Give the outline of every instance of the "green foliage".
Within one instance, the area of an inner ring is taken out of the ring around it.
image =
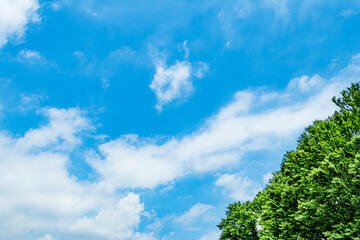
[[[259,196],[252,202],[245,202],[243,205],[239,202],[232,204],[228,205],[228,211],[226,212],[227,218],[222,220],[222,222],[217,226],[223,231],[220,240],[234,239],[238,239],[255,240],[259,239],[257,231],[260,206],[260,201],[261,197]]]
[[[217,226],[223,231],[220,239],[284,239],[288,240],[295,239],[355,239],[360,240],[360,84],[356,83],[342,93],[342,97],[338,99],[333,98],[334,103],[341,109],[324,121],[316,121],[299,137],[297,149],[285,154],[281,168],[274,176],[269,185],[251,202],[230,204],[224,220]]]

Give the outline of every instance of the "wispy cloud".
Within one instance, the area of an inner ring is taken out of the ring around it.
[[[57,67],[57,64],[47,59],[44,55],[40,54],[40,52],[36,50],[30,49],[23,49],[19,51],[19,53],[15,56],[17,57],[10,58],[10,61],[22,63],[23,64],[32,67],[35,65],[38,67],[41,66],[46,66]]]
[[[102,88],[105,89],[109,87],[110,85],[109,80],[107,78],[103,77],[100,79]]]
[[[206,217],[208,214],[210,210],[214,208],[212,205],[206,204],[197,203],[197,204],[193,206],[187,211],[185,213],[178,217],[173,220],[174,223],[182,225],[186,225],[190,226],[197,220],[199,220],[199,218]]]
[[[145,57],[141,55],[141,53],[134,50],[128,47],[123,47],[112,50],[105,58],[99,59],[95,56],[88,56],[83,52],[79,50],[73,52],[73,57],[77,59],[78,65],[76,71],[81,75],[85,75],[91,77],[97,77],[103,89],[110,87],[111,79],[125,64],[128,64],[136,66],[141,66],[145,65],[144,61]]]
[[[355,16],[359,14],[359,11],[353,10],[355,9],[347,8],[349,9],[344,9],[341,11],[340,11],[339,15],[345,18],[347,18]]]
[[[40,53],[38,51],[34,50],[23,49],[22,51],[21,49],[18,55],[18,58],[21,59],[40,59],[41,57]]]
[[[46,99],[47,98],[42,95],[32,93],[34,94],[21,94],[21,98],[19,108],[19,110],[23,112],[27,112],[27,111],[39,108],[41,103],[44,99]]]
[[[288,85],[288,88],[291,89],[298,89],[303,93],[312,89],[315,87],[324,85],[324,79],[318,75],[315,75],[311,77],[304,75],[303,76],[292,79]]]
[[[177,229],[182,229],[186,231],[199,232],[201,228],[199,227],[204,225],[202,224],[208,224],[206,225],[212,224],[214,227],[218,219],[216,215],[215,207],[213,205],[200,203],[196,203],[196,204],[192,206],[187,210],[186,210],[180,214],[178,213],[172,213],[167,215],[162,218],[158,218],[151,224],[147,228],[152,230],[156,232],[160,232],[164,226],[171,226]],[[161,239],[169,239],[165,237]]]
[[[274,10],[276,16],[278,17],[285,16],[289,14],[289,10],[287,6],[288,2],[288,0],[265,0],[266,4]]]
[[[52,1],[47,3],[44,3],[49,7],[55,11],[58,11],[64,8],[64,7],[68,7],[72,5],[73,4],[73,0],[54,0],[56,1]]]

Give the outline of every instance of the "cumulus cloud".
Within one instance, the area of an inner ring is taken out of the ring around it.
[[[187,61],[182,62],[177,62],[172,66],[168,68],[162,64],[156,65],[156,73],[150,87],[155,93],[157,97],[157,102],[156,108],[160,113],[162,110],[162,106],[182,97],[186,97],[193,92],[193,86],[192,82],[190,78],[191,70],[191,64]]]
[[[140,201],[139,195],[130,192],[125,196],[114,193],[105,193],[98,187],[96,182],[80,181],[69,173],[67,168],[70,162],[70,152],[77,146],[82,145],[82,133],[93,130],[91,124],[83,112],[75,108],[65,109],[47,108],[39,112],[48,118],[49,122],[37,128],[29,130],[22,136],[12,136],[4,132],[0,133],[0,221],[0,239],[22,239],[29,236],[29,231],[34,235],[33,239],[53,240],[56,233],[71,239],[106,239],[110,240],[121,239],[151,239],[151,235],[136,233],[136,229],[144,206]]]
[[[39,8],[38,0],[1,0],[0,17],[0,47],[4,46],[10,39],[17,39],[22,38],[24,34],[29,23],[39,21],[39,16],[37,12]]]
[[[58,151],[51,151],[48,147],[52,145],[61,145],[67,143],[72,144],[77,137],[75,135],[82,129],[78,123],[76,126],[67,126],[74,121],[80,123],[86,121],[73,109],[68,112],[65,110],[49,109],[44,113],[51,117],[50,124],[41,128],[28,131],[23,137],[12,137],[1,132],[0,139],[0,169],[1,174],[0,179],[0,191],[2,194],[0,198],[1,217],[0,226],[1,232],[0,236],[5,239],[9,236],[16,236],[22,232],[28,226],[31,228],[40,229],[47,225],[47,221],[53,217],[58,215],[63,216],[77,214],[87,208],[91,205],[91,200],[84,199],[82,194],[86,195],[82,185],[69,176],[66,170],[66,165],[68,160],[67,155]],[[65,134],[61,134],[61,127],[65,127]],[[59,114],[64,115],[59,118]],[[59,129],[53,129],[59,126]]]
[[[202,78],[204,74],[209,68],[207,64],[202,62],[196,63],[192,63],[186,60],[182,61],[176,61],[176,63],[170,66],[166,66],[166,58],[163,54],[155,53],[153,57],[153,62],[156,68],[156,72],[152,81],[150,87],[155,94],[157,98],[157,103],[155,107],[160,113],[164,105],[166,105],[177,100],[183,100],[190,96],[194,92],[193,81],[194,77],[198,78]],[[187,58],[189,54],[189,50],[186,46],[186,40],[183,45],[185,53],[185,57]]]
[[[115,206],[104,206],[96,216],[92,218],[86,216],[81,218],[74,222],[72,221],[68,222],[64,221],[60,221],[60,228],[69,234],[73,235],[82,236],[87,239],[130,239],[134,236],[133,229],[137,228],[137,227],[140,222],[140,215],[144,209],[144,205],[140,203],[139,195],[129,193],[127,196],[119,200]]]

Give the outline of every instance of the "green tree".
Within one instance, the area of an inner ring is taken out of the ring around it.
[[[325,121],[316,121],[300,136],[296,150],[285,154],[280,170],[274,174],[274,177],[264,191],[255,198],[253,202],[230,204],[226,217],[218,227],[223,230],[222,239],[355,239],[360,240],[360,89],[360,84],[356,83],[342,93],[342,97],[338,99],[333,97],[333,101],[340,109]],[[259,224],[260,228],[253,228],[254,224]],[[249,238],[250,231],[252,236],[257,236],[257,238]],[[256,210],[252,211],[252,206],[256,206]],[[243,226],[240,232],[238,226]]]

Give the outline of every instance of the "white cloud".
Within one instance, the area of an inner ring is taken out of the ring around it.
[[[145,56],[140,52],[135,51],[129,47],[125,46],[114,50],[109,53],[105,58],[99,60],[87,55],[83,52],[78,50],[73,52],[73,55],[78,61],[79,66],[77,71],[81,74],[87,76],[98,77],[102,83],[102,87],[105,88],[109,87],[109,82],[114,75],[121,69],[121,66],[125,64],[130,64],[134,66],[144,65],[145,60]]]
[[[51,2],[50,3],[49,1],[48,6],[55,11],[58,11],[64,8],[65,7],[70,7],[73,2],[73,0],[56,0]]]
[[[151,230],[158,233],[165,228],[167,229],[173,227],[177,229],[182,229],[186,231],[193,231],[200,232],[198,231],[204,232],[203,226],[205,225],[210,226],[208,225],[215,227],[218,221],[218,217],[215,213],[215,206],[207,204],[197,203],[181,214],[177,214],[172,213],[165,216],[161,218],[156,217],[154,222],[147,226],[147,229]],[[168,239],[173,239],[163,235],[163,240]],[[168,235],[170,236],[174,234],[174,231]],[[152,213],[156,216],[155,212]]]
[[[152,81],[153,82],[149,86],[155,94],[157,98],[157,103],[155,107],[160,113],[164,105],[166,105],[177,100],[183,100],[190,96],[194,90],[193,83],[193,77],[202,78],[204,74],[204,72],[208,70],[208,65],[201,62],[193,64],[186,60],[184,61],[178,61],[173,65],[168,67],[166,64],[166,60],[165,56],[158,53],[157,52],[153,58],[153,62],[156,68],[156,72]],[[189,54],[189,51],[186,46],[186,40],[183,45],[185,52],[185,57],[187,58]]]
[[[0,47],[4,46],[10,39],[17,39],[22,38],[26,30],[27,23],[35,22],[39,21],[39,16],[37,12],[38,8],[39,8],[39,4],[37,0],[1,0],[0,17]]]
[[[81,143],[81,138],[76,135],[83,130],[88,130],[93,129],[88,119],[86,119],[83,112],[76,108],[64,109],[49,108],[47,109],[43,109],[39,112],[41,113],[49,118],[49,124],[36,129],[31,129],[21,138],[17,139],[15,146],[20,149],[24,149],[26,150],[43,148],[48,147],[54,147],[58,150],[67,149],[71,148]]]
[[[80,59],[85,58],[85,54],[81,51],[77,51],[79,50],[73,52],[73,56],[76,57]]]
[[[355,16],[359,14],[359,12],[354,10],[350,8],[346,9],[344,9],[338,14],[341,16],[345,18],[347,18]]]
[[[235,49],[239,47],[239,44],[244,42],[245,38],[245,34],[238,34],[245,22],[250,22],[245,20],[251,16],[251,15],[257,11],[257,4],[254,4],[254,1],[244,0],[240,0],[238,1],[228,1],[216,2],[216,8],[220,9],[217,15],[217,23],[214,23],[221,29],[218,29],[224,33],[222,37],[224,42],[224,46],[226,50],[231,49]]]
[[[228,49],[229,49],[231,44],[232,40],[228,40],[225,44],[225,48]]]
[[[238,92],[231,103],[224,107],[216,114],[209,118],[203,126],[191,134],[181,137],[172,137],[162,143],[157,143],[155,139],[147,138],[142,138],[136,135],[125,135],[115,140],[99,145],[99,154],[93,154],[88,160],[92,167],[102,176],[100,185],[109,190],[120,188],[153,188],[161,184],[166,184],[174,179],[199,172],[216,171],[226,166],[240,162],[242,155],[250,151],[270,149],[297,136],[307,126],[317,119],[324,119],[333,113],[336,107],[331,100],[332,96],[336,95],[350,83],[357,81],[360,74],[360,57],[354,57],[351,63],[337,75],[328,80],[314,81],[320,76],[308,77],[303,80],[291,81],[298,83],[282,92],[259,90]],[[314,82],[319,83],[316,87]]]
[[[18,55],[18,58],[23,59],[40,59],[41,57],[40,53],[38,51],[34,50],[23,49],[22,51],[21,49]]]
[[[184,51],[185,55],[184,53],[184,58],[187,59],[188,59],[189,55],[189,50],[187,46],[187,40],[186,40],[182,43],[181,50]]]
[[[204,218],[204,216],[208,216],[208,213],[211,209],[215,208],[211,205],[198,203],[192,207],[186,212],[182,215],[176,218],[173,222],[180,225],[192,225],[193,223],[201,218]]]
[[[55,240],[55,238],[50,234],[46,234],[42,237],[37,239],[38,240]]]
[[[250,17],[250,15],[252,11],[251,7],[249,5],[247,6],[242,8],[237,11],[237,16],[240,18],[247,18],[249,15]]]
[[[62,109],[48,108],[41,111],[50,121],[38,128],[29,130],[22,136],[13,137],[4,132],[0,132],[0,239],[23,239],[27,237],[29,232],[39,234],[37,239],[46,240],[53,240],[54,233],[67,239],[106,239],[110,240],[127,239],[153,239],[151,234],[141,234],[136,232],[144,206],[140,201],[139,195],[132,193],[122,196],[116,192],[104,192],[95,182],[79,181],[67,171],[70,163],[70,151],[82,144],[82,134],[92,130],[91,124],[84,113],[77,109]]]
[[[102,88],[105,89],[109,87],[110,85],[109,80],[108,79],[103,77],[103,78],[100,79]]]
[[[44,100],[44,96],[43,96],[39,94],[21,94],[21,100],[19,108],[20,111],[25,112],[33,109],[37,109],[40,105],[43,100]]]
[[[209,67],[210,66],[206,63],[202,62],[199,62],[194,65],[196,66],[194,76],[196,76],[198,78],[202,78],[207,71],[208,73]]]
[[[268,184],[269,182],[273,177],[273,173],[271,172],[269,172],[263,175],[263,184]]]
[[[212,231],[208,233],[203,235],[199,240],[218,240],[220,237],[221,232],[219,231]]]
[[[57,113],[55,109],[49,109],[47,114],[52,115],[49,126],[45,126],[41,128],[28,131],[24,137],[14,138],[3,133],[0,134],[0,191],[2,194],[0,198],[0,210],[2,214],[0,218],[0,238],[6,239],[10,236],[14,237],[20,235],[25,228],[36,229],[40,229],[45,228],[55,223],[51,221],[54,216],[64,217],[78,214],[88,208],[93,204],[91,199],[86,199],[87,194],[83,184],[76,182],[74,178],[69,176],[66,169],[68,158],[66,154],[58,151],[52,151],[42,147],[50,146],[46,142],[53,144],[61,140],[63,144],[67,143],[72,144],[75,136],[71,138],[67,136],[60,134],[62,126],[66,129],[78,129],[71,134],[76,134],[83,129],[72,128],[66,125],[73,123],[64,119],[70,118],[76,121],[81,121],[82,116],[74,117],[74,111],[60,111],[63,116],[59,119],[54,116]],[[60,129],[50,131],[48,130],[58,126]],[[31,147],[40,147],[36,150]]]
[[[288,87],[290,89],[298,89],[302,92],[305,92],[313,89],[316,87],[318,87],[324,85],[324,80],[321,76],[317,75],[310,77],[306,75],[300,77],[292,79],[289,84]]]
[[[185,98],[190,95],[193,91],[193,86],[191,78],[191,64],[187,60],[182,62],[177,62],[172,66],[168,68],[162,63],[158,63],[156,66],[156,72],[153,80],[149,87],[155,92],[157,99],[157,103],[156,108],[160,113],[162,110],[162,106],[167,104],[177,99]]]
[[[252,180],[245,176],[245,177],[239,174],[222,174],[224,175],[220,175],[215,184],[215,185],[220,186],[224,188],[224,193],[229,195],[229,196],[235,200],[244,202],[252,199],[261,189],[261,188],[260,184]]]
[[[130,239],[134,236],[133,229],[137,228],[137,227],[140,222],[140,215],[144,209],[144,205],[140,203],[139,195],[129,193],[127,196],[119,200],[115,206],[104,206],[96,216],[92,218],[86,216],[81,218],[74,222],[73,221],[67,222],[63,220],[60,224],[60,228],[72,235],[82,236],[87,239]]]
[[[151,224],[147,226],[147,228],[153,231],[160,232],[163,227],[163,226],[162,222],[158,219],[156,221]]]
[[[222,19],[231,20],[230,22],[234,20],[243,19],[249,17],[252,12],[253,7],[251,1],[243,0],[239,1],[233,2],[230,5],[224,4],[217,16],[217,17]]]
[[[35,65],[36,65],[36,67],[48,65],[49,66],[55,67],[57,65],[54,62],[47,60],[45,56],[41,55],[38,51],[29,49],[24,49],[20,50],[16,57],[12,58],[11,61],[19,62],[20,63],[29,65],[31,67]]]

